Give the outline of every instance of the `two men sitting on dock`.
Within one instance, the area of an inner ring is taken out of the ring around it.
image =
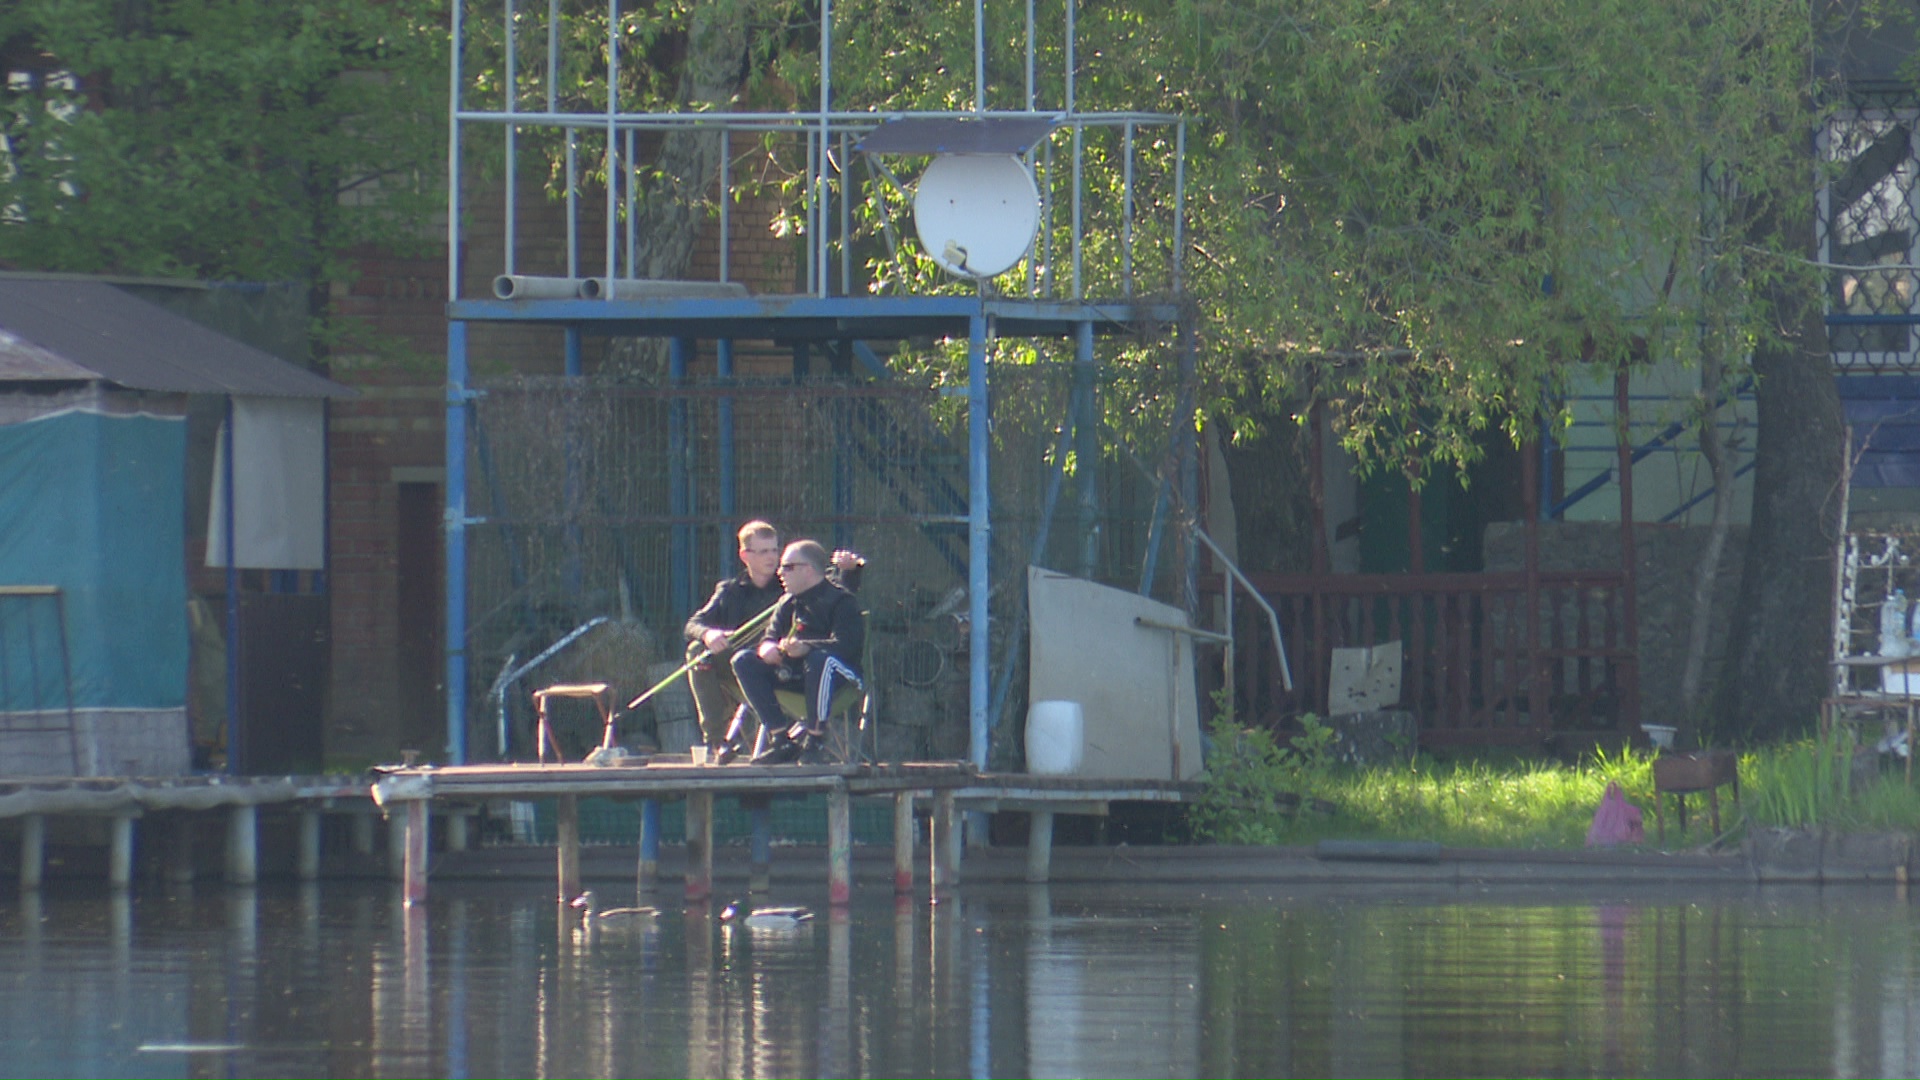
[[[742,572],[717,584],[711,598],[690,617],[685,627],[689,661],[699,660],[688,673],[704,742],[713,761],[724,764],[742,754],[755,717],[771,717],[769,751],[781,760],[795,760],[806,747],[788,748],[783,737],[790,726],[800,728],[802,739],[818,728],[817,692],[824,682],[827,699],[849,672],[858,684],[864,627],[857,603],[849,605],[854,621],[850,650],[831,643],[809,662],[820,638],[833,642],[836,627],[819,622],[822,612],[809,600],[795,632],[795,610],[775,611],[768,622],[767,610],[785,598],[826,584],[847,598],[857,588],[865,560],[850,551],[837,551],[829,558],[820,544],[805,540],[790,546],[784,558],[776,528],[763,520],[744,523],[737,533]],[[774,687],[806,687],[809,714],[799,725],[789,725],[773,697]],[[763,675],[772,680],[763,700],[755,704],[742,686]],[[743,679],[736,673],[743,657],[754,673]],[[790,581],[789,563],[804,564]],[[791,552],[804,544],[807,550],[797,558]],[[813,582],[809,572],[818,570],[822,581]],[[804,578],[809,584],[798,589],[792,586]]]

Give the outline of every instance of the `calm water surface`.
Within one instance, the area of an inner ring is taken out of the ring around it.
[[[723,928],[706,907],[587,937],[538,884],[481,887],[439,883],[425,909],[405,910],[389,886],[331,884],[230,890],[216,884],[109,899],[75,884],[0,902],[0,1076],[1205,1076],[1304,1075],[1913,1076],[1920,1067],[1920,943],[1914,906],[1884,887],[1516,892],[1449,888],[1154,892],[1061,887],[967,892],[952,904],[894,903],[875,888],[838,916],[805,888],[775,899],[819,905],[820,917],[800,932]]]

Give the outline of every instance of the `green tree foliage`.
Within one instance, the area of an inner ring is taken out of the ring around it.
[[[442,203],[447,42],[445,5],[425,0],[284,0],[17,0],[0,7],[0,50],[10,78],[0,97],[5,157],[0,163],[0,264],[40,270],[325,283],[348,278],[347,251],[370,242],[392,247],[438,238],[432,221]]]

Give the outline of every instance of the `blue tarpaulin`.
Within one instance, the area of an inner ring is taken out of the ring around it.
[[[51,585],[63,590],[74,707],[164,709],[184,706],[188,657],[183,515],[183,486],[186,427],[184,419],[147,415],[113,416],[76,410],[0,427],[0,585]],[[0,635],[0,669],[17,681],[38,670],[40,702],[65,706],[65,689],[47,686],[60,670],[49,663],[39,625],[47,613],[35,611],[35,632]],[[2,690],[12,707],[23,707],[34,694],[17,687]]]

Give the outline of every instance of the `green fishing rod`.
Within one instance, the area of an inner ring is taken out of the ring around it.
[[[712,650],[702,648],[700,652],[676,670],[628,703],[626,709],[634,709],[714,655]],[[776,600],[773,604],[728,633],[730,649],[738,637],[758,629],[770,618],[780,601]]]

